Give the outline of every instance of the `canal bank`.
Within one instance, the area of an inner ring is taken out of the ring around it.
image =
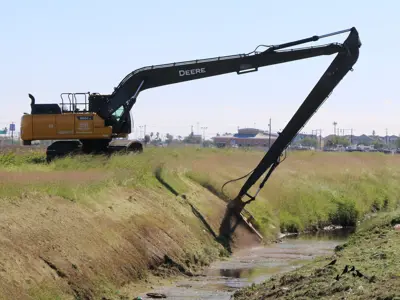
[[[398,212],[380,213],[372,216],[358,227],[356,232],[349,237],[346,241],[336,246],[334,255],[326,255],[320,256],[308,264],[289,273],[275,275],[262,283],[237,290],[232,298],[236,300],[261,299],[382,299],[400,299],[400,216]],[[310,245],[315,243],[310,240]]]

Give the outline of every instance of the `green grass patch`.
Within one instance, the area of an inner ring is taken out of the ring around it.
[[[62,291],[62,290],[57,288],[56,286],[52,286],[48,284],[43,283],[39,285],[36,285],[28,289],[28,294],[32,299],[37,300],[61,300],[66,299],[65,295]],[[72,297],[67,297],[70,298]]]

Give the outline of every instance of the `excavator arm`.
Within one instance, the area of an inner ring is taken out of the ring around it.
[[[352,68],[357,61],[359,56],[359,50],[361,43],[356,29],[352,28],[350,34],[343,44],[343,51],[340,51],[302,104],[275,141],[261,161],[252,172],[250,176],[244,184],[235,199],[230,202],[229,207],[235,210],[236,213],[240,213],[243,209],[245,205],[255,200],[256,196],[264,186],[266,182],[272,173],[280,163],[280,157],[295,136],[307,122],[320,106],[329,96],[334,89]],[[249,195],[250,188],[260,179],[267,170],[269,171],[261,182],[259,187],[254,196]],[[250,199],[246,201],[242,200],[245,195]]]
[[[111,95],[107,95],[107,99],[98,106],[96,110],[98,115],[107,120],[118,110],[123,108],[122,117],[119,119],[123,122],[134,104],[139,93],[147,89],[172,84],[236,72],[238,74],[243,74],[256,71],[261,67],[294,61],[325,55],[331,55],[337,53],[348,53],[348,48],[345,44],[335,43],[320,46],[294,49],[282,50],[282,49],[318,40],[327,37],[351,31],[351,33],[348,39],[358,39],[357,30],[354,28],[344,30],[320,36],[315,36],[283,44],[273,46],[269,46],[266,50],[260,52],[254,51],[247,54],[241,54],[174,63],[144,67],[136,70],[126,76],[115,89]],[[124,126],[124,124],[113,124],[115,132],[118,132],[118,127]]]

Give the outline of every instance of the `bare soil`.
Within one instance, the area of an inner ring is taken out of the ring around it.
[[[224,248],[215,240],[209,229],[218,234],[219,226],[224,213],[226,203],[203,189],[198,189],[185,198],[171,195],[160,185],[160,191],[148,190],[128,190],[111,193],[83,204],[54,197],[34,197],[28,196],[12,201],[3,201],[0,205],[0,291],[1,299],[102,299],[120,299],[122,289],[127,297],[133,297],[138,292],[131,288],[124,290],[124,286],[133,286],[132,282],[149,279],[149,268],[153,274],[162,277],[180,273],[191,276],[225,252]],[[31,174],[4,176],[4,180],[42,180],[54,180],[63,175],[52,172],[47,175],[42,174],[40,179]],[[248,236],[248,230],[239,226],[234,235],[234,240],[240,245],[240,237]],[[83,181],[75,171],[67,175],[63,172],[65,178]],[[94,177],[85,173],[84,177],[90,180]],[[208,224],[209,228],[205,226],[204,221]],[[199,213],[204,220],[199,219]]]

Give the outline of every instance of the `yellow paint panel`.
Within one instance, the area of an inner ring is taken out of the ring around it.
[[[78,113],[76,114],[68,113],[63,114],[24,115],[21,120],[21,137],[23,141],[44,140],[69,139],[101,139],[110,138],[112,133],[112,126],[104,126],[104,120],[95,113]]]
[[[23,115],[21,119],[20,129],[21,139],[24,140],[28,141],[32,140],[33,129],[32,122],[32,116],[30,115]]]
[[[74,115],[72,114],[64,114],[62,115],[57,115],[56,118],[56,129],[57,135],[63,136],[64,135],[73,135],[74,133]]]
[[[55,115],[49,115],[33,115],[33,136],[35,139],[46,138],[51,138],[56,136],[56,126]]]
[[[103,119],[99,116],[96,114],[94,114],[94,128],[104,128],[105,123]]]

